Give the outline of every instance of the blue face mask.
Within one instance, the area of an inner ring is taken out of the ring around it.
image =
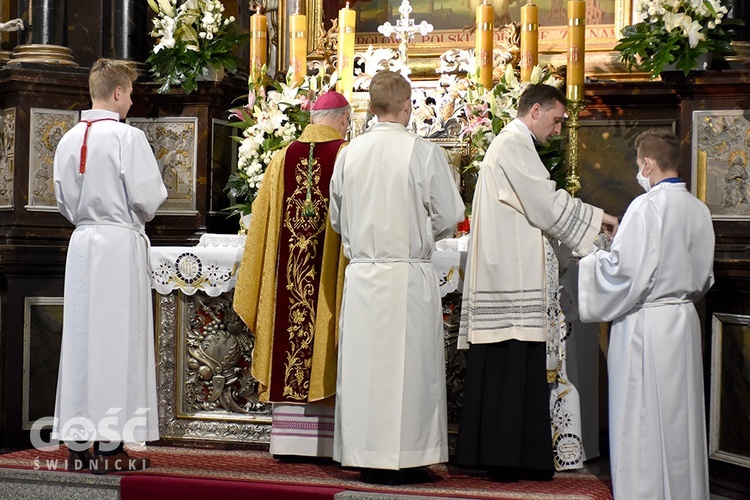
[[[638,172],[636,176],[637,181],[639,185],[643,188],[645,192],[649,192],[651,188],[650,180],[642,174],[642,167]]]

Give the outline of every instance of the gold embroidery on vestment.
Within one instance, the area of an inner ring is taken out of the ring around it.
[[[287,288],[289,295],[289,326],[287,330],[289,342],[289,349],[286,354],[283,395],[290,399],[303,401],[307,399],[309,389],[315,319],[315,306],[313,302],[317,288],[314,261],[318,253],[321,233],[325,230],[325,222],[327,214],[325,199],[319,188],[320,176],[320,166],[317,159],[301,158],[295,167],[296,190],[288,196],[285,205],[284,225],[290,231],[289,245],[289,257],[286,270]],[[311,196],[306,196],[309,188]]]

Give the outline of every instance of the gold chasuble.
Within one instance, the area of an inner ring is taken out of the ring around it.
[[[339,314],[345,270],[347,262],[341,250],[340,236],[331,229],[328,217],[329,185],[336,155],[345,142],[337,131],[327,126],[310,124],[304,130],[300,138],[275,155],[268,167],[252,207],[252,216],[234,296],[234,308],[255,336],[252,375],[259,383],[259,399],[264,402],[304,404],[329,398],[335,394]]]

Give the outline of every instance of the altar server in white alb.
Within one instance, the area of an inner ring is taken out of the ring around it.
[[[147,468],[148,459],[130,459],[122,447],[124,443],[158,440],[157,404],[152,306],[148,265],[148,239],[144,232],[145,222],[152,219],[167,195],[154,154],[142,131],[121,122],[130,110],[132,85],[137,73],[122,62],[100,59],[91,68],[89,82],[92,109],[82,112],[82,120],[61,138],[54,160],[54,188],[60,213],[76,226],[69,243],[65,273],[63,330],[54,423],[52,437],[65,441],[71,451],[68,468],[88,468],[97,473]],[[94,458],[89,455],[88,445],[94,441]]]
[[[381,71],[373,77],[369,90],[371,111],[377,115],[379,123],[342,150],[336,161],[330,189],[330,213],[332,228],[341,234],[345,256],[352,260],[346,269],[340,327],[334,442],[334,459],[344,466],[363,468],[362,479],[367,482],[407,482],[419,480],[422,474],[402,470],[448,461],[447,420],[443,332],[437,276],[430,260],[435,241],[452,235],[458,222],[464,219],[464,207],[445,154],[441,148],[407,131],[411,110],[411,84],[399,74]]]
[[[709,209],[687,191],[685,183],[679,179],[680,141],[670,130],[652,129],[636,138],[638,181],[647,192],[634,200],[628,208],[609,252],[601,250],[582,259],[579,266],[579,305],[581,319],[585,321],[612,321],[608,359],[610,456],[615,499],[708,499],[709,493],[701,347],[701,327],[694,303],[706,294],[713,282],[714,235]]]

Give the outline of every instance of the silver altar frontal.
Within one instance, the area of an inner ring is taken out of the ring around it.
[[[151,261],[152,286],[157,292],[155,306],[157,377],[160,437],[166,440],[213,443],[219,446],[233,443],[269,445],[271,425],[271,406],[258,401],[257,384],[250,372],[253,348],[253,336],[232,308],[233,294],[246,236],[205,234],[194,247],[151,247]]]
[[[257,383],[251,375],[254,337],[234,311],[232,301],[246,237],[242,235],[203,234],[197,246],[155,246],[151,248],[150,269],[155,296],[155,323],[160,437],[164,440],[203,444],[210,446],[244,445],[267,447],[270,441],[272,405],[258,401]],[[459,375],[465,366],[463,355],[456,351],[458,312],[468,237],[439,241],[432,257],[444,302],[445,338],[448,391],[449,422],[456,422],[462,386]]]

